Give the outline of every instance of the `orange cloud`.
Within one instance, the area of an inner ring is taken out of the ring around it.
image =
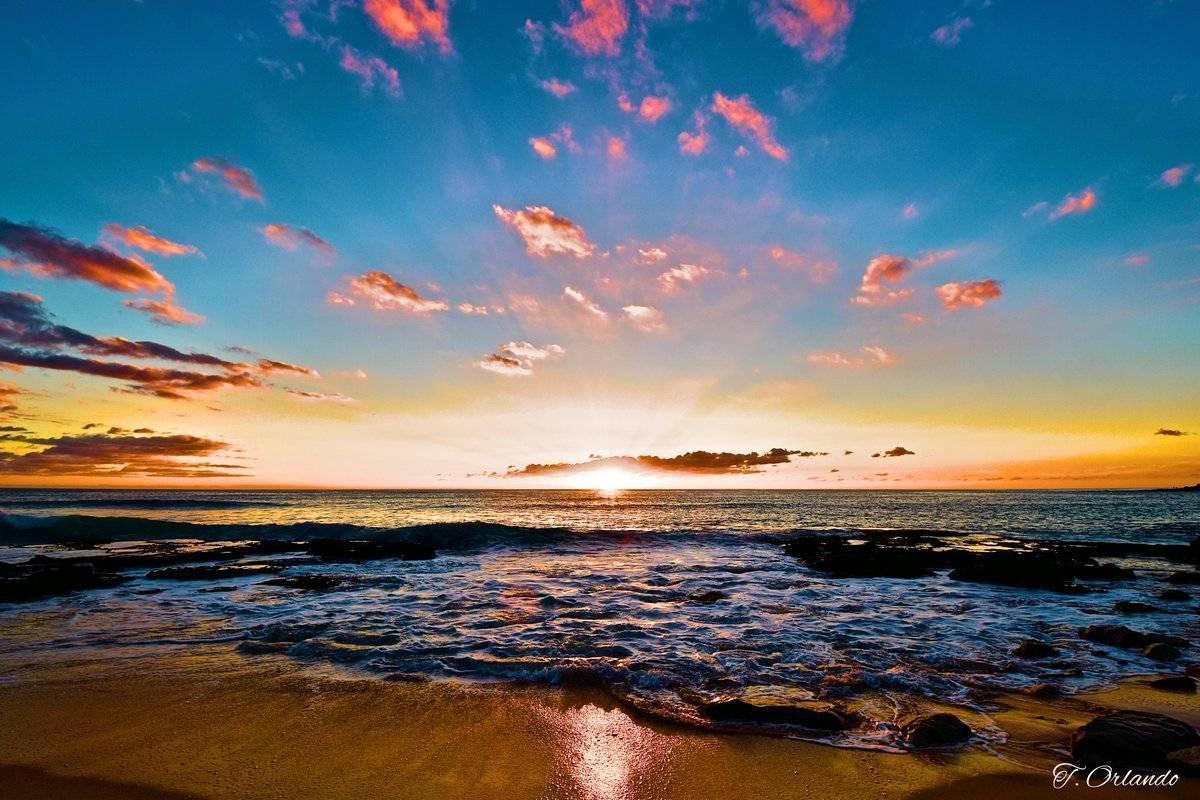
[[[423,297],[412,288],[399,282],[385,271],[372,271],[348,279],[348,291],[367,302],[373,308],[379,310],[396,310],[419,314],[446,311],[449,307],[447,303]],[[331,292],[328,299],[331,304],[340,305],[357,305],[354,298],[340,292]]]
[[[509,377],[528,376],[533,374],[535,362],[564,356],[565,351],[561,346],[554,344],[538,347],[526,341],[511,341],[497,348],[498,352],[484,356],[476,365],[482,369]]]
[[[1097,196],[1093,189],[1089,187],[1075,195],[1067,195],[1049,216],[1049,220],[1055,220],[1068,215],[1086,213],[1092,210],[1098,202]]]
[[[427,41],[433,44],[444,53],[451,52],[452,46],[448,35],[449,21],[449,0],[364,0],[363,10],[393,44],[410,49],[415,48]]]
[[[638,305],[628,305],[621,308],[625,320],[639,330],[648,333],[661,333],[668,329],[662,313],[656,308]]]
[[[552,159],[556,157],[557,153],[557,149],[549,139],[544,137],[530,137],[529,143],[535,152],[544,159]]]
[[[561,99],[577,91],[576,85],[569,81],[560,80],[554,77],[542,80],[538,83],[542,89],[560,99]]]
[[[895,357],[883,347],[877,346],[864,346],[859,349],[865,355],[857,356],[848,356],[838,352],[820,352],[810,354],[806,359],[811,363],[821,365],[847,367],[886,366],[896,363]]]
[[[937,287],[935,291],[945,308],[955,310],[966,307],[980,307],[991,301],[999,298],[1002,294],[999,282],[993,279],[985,279],[979,281],[951,282]]]
[[[296,227],[281,223],[271,223],[261,227],[260,231],[271,244],[290,251],[295,251],[302,245],[310,247],[326,255],[334,255],[337,251],[331,244],[307,228]]]
[[[168,300],[160,300],[149,298],[138,298],[124,301],[125,306],[149,315],[154,322],[166,325],[190,325],[202,323],[206,318],[202,315],[192,312]]]
[[[682,263],[658,275],[658,280],[664,291],[672,291],[684,283],[692,283],[715,273],[712,269],[699,265],[687,263]]]
[[[884,284],[900,282],[912,270],[913,262],[904,256],[884,254],[871,259],[867,266],[860,283],[860,294],[850,299],[858,305],[887,305],[912,296],[913,291],[908,289],[889,291]]]
[[[774,137],[774,120],[758,110],[746,94],[732,99],[717,91],[713,97],[711,110],[723,117],[742,134],[754,140],[765,153],[778,160],[784,161],[788,160],[788,152]]]
[[[614,160],[621,161],[627,160],[628,156],[625,139],[617,136],[610,135],[607,140],[606,147],[606,151],[609,158]]]
[[[119,243],[145,251],[166,256],[173,256],[198,254],[198,250],[195,246],[178,243],[155,235],[143,226],[137,226],[130,228],[113,223],[108,223],[103,227],[102,236],[112,242]]]
[[[844,49],[845,33],[854,17],[850,0],[767,0],[756,17],[760,26],[773,28],[782,40],[790,46],[802,49],[806,58],[813,61],[822,61],[840,56]]]
[[[705,152],[709,143],[709,137],[706,131],[706,118],[697,111],[693,116],[694,132],[684,131],[679,133],[677,139],[681,153],[693,156],[697,156]]]
[[[458,311],[465,315],[484,316],[489,315],[489,309],[485,306],[472,304],[464,301],[457,306]]]
[[[646,264],[660,262],[664,260],[668,257],[668,253],[660,247],[654,246],[646,248],[641,248],[637,250],[639,260]]]
[[[358,402],[355,398],[339,393],[327,393],[317,392],[287,388],[286,393],[301,400],[309,402],[330,402],[342,404],[353,404]]]
[[[227,188],[244,198],[264,202],[265,198],[252,172],[246,168],[221,158],[215,157],[202,157],[193,162],[191,166],[193,172],[215,174]]]
[[[1158,180],[1159,184],[1166,187],[1176,187],[1180,185],[1191,170],[1193,165],[1189,163],[1175,166],[1164,171],[1160,176]]]
[[[608,312],[603,309],[583,292],[570,286],[566,286],[563,291],[564,296],[576,303],[584,310],[598,319],[606,322],[608,318]]]
[[[495,203],[493,210],[497,217],[521,236],[529,255],[544,258],[558,254],[567,255],[582,259],[591,255],[597,246],[589,241],[583,228],[569,219],[558,215],[546,206],[528,206],[521,210],[509,210]]]
[[[0,217],[0,246],[12,253],[17,258],[0,260],[0,267],[7,269],[23,268],[38,276],[85,280],[115,291],[126,292],[173,292],[174,288],[170,282],[148,264],[135,256],[124,256],[105,248],[86,244],[64,237],[51,230],[30,224],[18,224]]]
[[[0,441],[35,449],[24,453],[5,452],[0,458],[0,474],[12,475],[189,478],[233,477],[244,474],[245,465],[205,461],[232,448],[229,443],[190,435],[142,435],[135,431],[131,435],[115,428],[120,434],[78,434],[43,438],[28,436],[2,436]],[[148,429],[138,429],[152,434]]]
[[[548,136],[542,137],[533,137],[529,139],[529,143],[535,152],[544,159],[553,159],[558,153],[557,145],[565,146],[567,150],[573,153],[578,153],[580,148],[573,135],[573,129],[565,123]]]
[[[317,378],[321,377],[320,373],[315,369],[299,365],[266,358],[260,358],[256,365],[260,372],[269,374],[274,373],[289,373],[301,375],[308,377]]]
[[[774,448],[761,454],[755,451],[742,453],[695,451],[668,457],[652,455],[626,456],[594,456],[583,462],[566,462],[550,464],[530,464],[522,468],[511,468],[504,474],[508,477],[554,475],[587,472],[608,467],[621,467],[634,470],[649,469],[676,472],[713,474],[745,474],[762,472],[764,467],[771,467],[789,463],[792,456],[804,458],[827,456],[829,452],[794,450],[783,448]]]
[[[618,99],[618,104],[621,109],[630,113],[636,112],[641,118],[653,123],[671,111],[673,104],[668,96],[647,96],[643,98],[639,105],[635,106],[630,102],[627,95],[623,94]]]
[[[393,97],[399,97],[402,93],[398,71],[380,57],[365,54],[345,44],[341,51],[340,67],[347,72],[358,75],[361,80],[361,87],[364,93],[370,92],[374,87],[377,79],[381,82],[386,92]]]
[[[580,9],[571,13],[566,26],[556,25],[555,30],[587,55],[619,55],[621,41],[629,27],[629,12],[623,0],[581,0]]]

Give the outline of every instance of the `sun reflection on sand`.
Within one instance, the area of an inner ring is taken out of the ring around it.
[[[567,710],[561,718],[561,733],[565,746],[565,779],[569,783],[568,796],[586,798],[590,800],[621,800],[639,795],[660,776],[671,746],[670,738],[638,724],[620,709],[606,710],[590,703]]]

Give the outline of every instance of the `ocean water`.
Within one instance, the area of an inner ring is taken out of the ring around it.
[[[21,526],[0,548],[2,561],[64,552],[47,544],[36,525],[66,515],[121,517],[128,541],[146,539],[145,519],[204,524],[180,527],[180,536],[216,541],[279,537],[298,522],[338,524],[338,536],[411,538],[436,544],[438,557],[425,561],[378,560],[355,564],[299,563],[281,574],[323,573],[353,578],[349,588],[314,593],[263,584],[263,575],[211,582],[152,581],[134,569],[135,580],[118,587],[0,608],[0,629],[28,631],[31,614],[53,620],[32,634],[0,637],[0,662],[9,670],[52,657],[132,659],[167,648],[196,648],[232,641],[250,659],[261,653],[284,654],[303,664],[329,664],[386,679],[488,681],[595,681],[640,708],[674,719],[703,724],[702,702],[734,696],[852,703],[868,722],[853,733],[825,737],[837,745],[890,747],[901,710],[922,697],[979,709],[989,693],[1051,681],[1075,692],[1161,668],[1134,651],[1120,651],[1077,638],[1077,629],[1088,624],[1124,624],[1198,640],[1197,602],[1165,603],[1153,598],[1173,565],[1146,557],[1115,562],[1139,570],[1136,580],[1091,585],[1091,594],[1068,595],[955,581],[942,574],[920,579],[834,579],[811,570],[781,550],[783,539],[833,530],[926,529],[973,535],[982,545],[1010,538],[1186,544],[1200,535],[1200,494],[1172,492],[633,491],[607,495],[584,491],[408,492],[72,492],[0,491],[0,511]],[[1056,643],[1063,657],[1050,663],[1014,662],[1008,652],[1031,636]],[[1138,600],[1161,610],[1132,617],[1113,613],[1118,600]],[[718,602],[697,602],[696,594],[722,592]],[[93,552],[78,542],[70,552]]]

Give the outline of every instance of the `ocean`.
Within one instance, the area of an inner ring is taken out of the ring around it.
[[[0,628],[26,631],[21,622],[42,615],[36,633],[1,638],[0,663],[94,658],[130,660],[170,650],[234,645],[245,658],[282,654],[302,666],[333,668],[382,679],[597,684],[642,711],[692,724],[706,724],[705,705],[731,696],[774,702],[852,703],[863,724],[842,732],[775,731],[852,747],[893,748],[897,716],[912,704],[929,701],[982,709],[993,694],[1050,682],[1068,693],[1103,686],[1159,666],[1141,653],[1080,638],[1084,626],[1123,624],[1195,641],[1200,635],[1195,603],[1160,599],[1169,577],[1185,570],[1175,557],[1200,536],[1200,494],[1193,492],[1087,491],[627,491],[606,495],[588,491],[5,491],[0,560],[14,565],[36,557],[95,559],[217,542],[319,539],[410,541],[434,548],[433,558],[330,560],[288,553],[286,547],[232,558],[232,563],[273,564],[271,570],[195,581],[153,578],[145,567],[123,566],[120,585],[0,606]],[[970,553],[1087,543],[1121,579],[1083,579],[1066,591],[957,579],[945,568],[912,577],[835,576],[792,554],[784,544],[808,537],[838,537],[857,543],[892,531],[925,537],[937,548]],[[1057,649],[1056,658],[1032,663],[1013,658],[1012,650],[1030,638]],[[273,577],[327,575],[322,591],[270,582]],[[1122,602],[1144,604],[1134,618],[1118,609]]]

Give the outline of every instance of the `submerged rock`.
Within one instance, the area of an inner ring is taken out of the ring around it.
[[[202,565],[169,567],[150,571],[146,574],[146,578],[152,580],[168,580],[191,581],[220,580],[279,572],[286,568],[285,564],[258,563],[258,564]]]
[[[1135,601],[1119,601],[1114,604],[1113,609],[1114,613],[1129,614],[1134,614],[1151,613],[1159,611],[1157,607],[1147,604]]]
[[[436,557],[435,549],[427,545],[404,541],[366,540],[346,540],[324,539],[309,541],[305,547],[305,551],[326,561],[355,562],[380,559],[395,558],[403,560],[427,560]]]
[[[272,578],[262,582],[261,584],[308,591],[329,591],[341,588],[349,588],[356,581],[352,576],[317,574],[304,574]]]
[[[709,719],[722,722],[736,722],[793,725],[818,730],[839,731],[847,728],[847,720],[834,711],[816,709],[800,706],[756,704],[739,699],[710,702],[702,706],[701,710]]]
[[[1180,657],[1181,653],[1178,647],[1170,643],[1164,642],[1156,642],[1148,645],[1142,650],[1142,655],[1153,660],[1160,661],[1175,661]]]
[[[1157,593],[1157,597],[1162,600],[1175,602],[1180,601],[1187,601],[1191,599],[1191,594],[1186,591],[1178,589],[1166,589]]]
[[[1078,594],[1088,593],[1088,589],[1074,581],[1081,565],[1050,553],[990,552],[969,554],[960,565],[949,573],[949,577],[954,580],[1009,586],[1017,588],[1040,589],[1063,593]]]
[[[1172,584],[1189,585],[1200,585],[1200,571],[1182,571],[1175,572],[1166,578],[1167,582]]]
[[[1057,656],[1060,651],[1051,644],[1038,640],[1028,639],[1021,642],[1011,653],[1015,657],[1026,659],[1039,659]]]
[[[1030,696],[1039,698],[1054,697],[1061,695],[1062,691],[1061,687],[1057,685],[1048,683],[1038,683],[1024,688],[1023,693]]]
[[[128,577],[96,569],[93,564],[85,562],[55,563],[54,559],[36,557],[20,564],[0,563],[0,603],[26,602],[50,596],[68,594],[78,591],[112,587],[127,581]]]
[[[938,713],[909,721],[903,728],[904,741],[911,747],[920,749],[927,748],[952,746],[968,741],[972,735],[972,729],[956,716],[948,713]]]
[[[1196,692],[1197,688],[1197,684],[1195,680],[1187,675],[1169,675],[1149,681],[1148,685],[1159,690],[1191,694]]]
[[[1097,717],[1073,733],[1070,740],[1071,752],[1074,762],[1085,766],[1160,767],[1167,765],[1168,755],[1176,751],[1200,745],[1200,734],[1187,723],[1162,714],[1134,711],[1119,711]]]
[[[701,592],[690,595],[688,599],[692,602],[703,604],[711,604],[723,600],[728,599],[728,595],[723,592],[716,590],[708,590],[710,591]]]
[[[1131,649],[1143,648],[1155,644],[1168,644],[1177,647],[1183,647],[1188,645],[1187,640],[1162,633],[1137,631],[1122,625],[1091,625],[1079,630],[1080,637],[1087,640],[1122,648]]]

